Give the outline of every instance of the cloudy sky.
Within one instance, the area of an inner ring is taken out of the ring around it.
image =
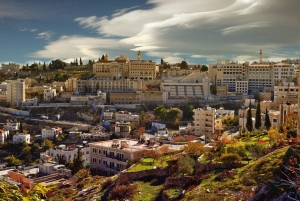
[[[136,59],[136,51],[142,50],[142,59],[149,59],[159,62],[161,58],[170,63],[180,62],[185,58],[189,64],[206,64],[214,62],[218,59],[227,59],[241,62],[258,60],[259,49],[263,50],[264,60],[279,61],[286,58],[299,58],[300,14],[299,10],[300,4],[299,0],[173,0],[87,0],[83,1],[65,0],[53,0],[49,1],[33,0],[0,0],[0,63],[15,62],[23,64],[37,62],[48,62],[54,59],[60,59],[66,61],[71,61],[80,57],[85,61],[96,59],[107,53],[112,60],[121,54],[125,54],[131,59]]]

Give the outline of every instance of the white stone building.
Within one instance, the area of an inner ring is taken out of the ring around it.
[[[56,89],[54,89],[51,87],[46,87],[48,88],[44,89],[43,93],[44,101],[51,101],[55,96],[56,98]]]
[[[25,141],[27,144],[30,143],[30,134],[18,133],[14,135],[13,136],[13,144],[19,144],[21,142]]]
[[[8,121],[4,124],[3,128],[6,130],[13,131],[11,132],[19,131],[20,125],[20,123],[19,122],[15,122],[11,120],[6,120]]]

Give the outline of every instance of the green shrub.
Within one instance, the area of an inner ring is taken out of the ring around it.
[[[224,163],[233,163],[238,162],[242,159],[241,158],[238,154],[234,153],[224,153],[226,154],[222,154],[221,158],[220,156],[220,161]]]

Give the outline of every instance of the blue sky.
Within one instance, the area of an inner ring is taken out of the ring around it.
[[[87,0],[83,1],[63,0],[42,1],[38,0],[0,0],[0,63],[14,62],[22,64],[37,62],[48,62],[55,59],[59,59],[69,62],[80,57],[85,61],[96,59],[107,53],[112,60],[121,54],[125,54],[131,59],[136,59],[136,51],[142,50],[142,59],[149,59],[159,62],[161,58],[170,63],[180,62],[185,59],[192,64],[205,64],[212,63],[219,59],[223,60],[227,59],[241,62],[258,60],[259,49],[263,50],[264,60],[279,61],[286,58],[299,58],[299,53],[300,13],[298,9],[300,5],[299,0],[209,0],[125,0]]]

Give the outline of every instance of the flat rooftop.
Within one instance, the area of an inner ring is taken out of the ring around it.
[[[154,147],[139,143],[139,142],[140,141],[131,139],[124,138],[122,139],[113,140],[101,141],[97,142],[89,143],[90,147],[95,146],[99,146],[103,147],[108,148],[119,150],[125,150],[132,151],[132,152],[144,150],[154,148],[158,147],[157,146],[156,144],[153,146]],[[121,149],[121,142],[122,142],[125,141],[127,142],[127,147],[125,147]],[[113,144],[119,144],[119,146],[117,147],[112,147]]]

